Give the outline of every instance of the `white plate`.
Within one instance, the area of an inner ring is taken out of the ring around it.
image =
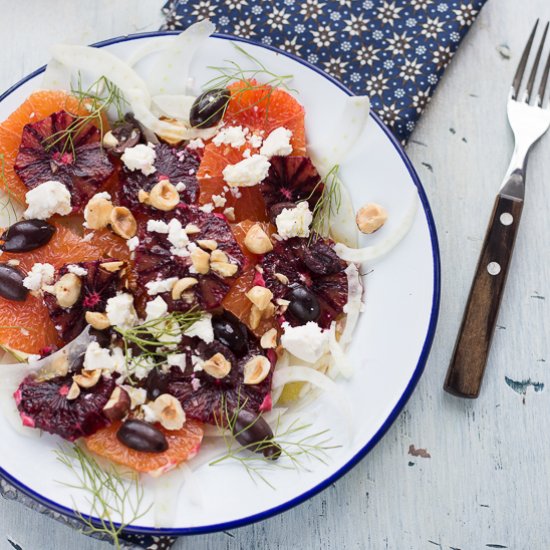
[[[315,431],[330,429],[335,443],[343,446],[330,452],[327,464],[311,462],[308,471],[277,469],[265,473],[275,490],[261,482],[254,483],[239,464],[227,463],[222,466],[201,466],[193,475],[191,487],[181,492],[171,521],[160,530],[152,511],[127,530],[134,532],[183,535],[231,528],[262,519],[298,504],[329,485],[355,465],[380,439],[395,419],[418,382],[429,351],[436,325],[439,297],[439,257],[436,233],[428,202],[415,172],[401,147],[374,114],[342,171],[343,179],[350,190],[356,207],[370,200],[386,205],[390,220],[383,231],[389,232],[405,214],[414,192],[418,191],[422,203],[411,231],[390,255],[365,269],[366,309],[359,322],[350,353],[356,372],[351,380],[338,382],[348,399],[352,410],[352,437],[348,438],[347,421],[328,397],[323,395],[299,412],[301,420],[312,423]],[[79,511],[88,513],[85,499],[59,483],[72,480],[67,470],[56,461],[53,451],[60,439],[47,435],[37,438],[25,437],[14,430],[4,416],[0,416],[1,451],[0,456],[0,474],[25,493],[56,511],[74,516],[73,496]],[[348,92],[342,85],[303,61],[273,49],[249,44],[245,47],[277,74],[295,74],[293,85],[299,92],[299,99],[306,106],[308,136],[317,136],[331,128],[339,115],[338,105]],[[234,54],[228,37],[212,37],[198,54],[192,65],[192,71],[200,84],[213,77],[207,66],[216,65]],[[40,87],[42,68],[20,82],[0,97],[0,120],[4,119],[34,90]],[[99,45],[125,58],[148,41],[161,40],[162,32],[112,39]],[[153,489],[146,483],[146,499],[152,498]],[[370,244],[378,239],[378,235],[363,241]]]

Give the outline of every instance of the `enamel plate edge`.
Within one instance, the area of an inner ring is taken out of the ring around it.
[[[275,471],[270,479],[276,489],[252,482],[238,464],[210,467],[206,464],[197,470],[187,491],[181,491],[174,523],[156,528],[154,510],[127,531],[179,535],[196,534],[237,527],[269,517],[304,501],[332,483],[350,469],[377,443],[394,421],[418,382],[426,361],[435,330],[439,305],[439,253],[435,226],[425,193],[411,164],[401,147],[376,116],[372,115],[370,124],[343,167],[343,178],[350,189],[355,206],[374,201],[386,205],[394,224],[405,211],[413,191],[418,190],[422,206],[411,231],[393,253],[369,268],[364,280],[366,285],[366,309],[356,330],[356,336],[350,352],[356,370],[352,381],[338,382],[350,398],[352,417],[348,419],[324,396],[299,412],[305,421],[316,421],[315,432],[328,427],[342,447],[331,454],[328,466],[317,464],[311,472]],[[54,437],[26,438],[14,432],[4,417],[0,417],[0,432],[10,438],[9,451],[0,461],[0,475],[30,496],[50,508],[74,518],[70,491],[54,481],[67,476],[50,450],[58,447]],[[295,75],[293,86],[300,90],[298,98],[306,107],[307,130],[310,137],[331,128],[338,120],[338,108],[327,110],[325,105],[336,105],[348,91],[335,80],[299,59],[271,48],[249,44],[248,48],[274,71],[282,70]],[[208,79],[207,66],[232,57],[226,41],[231,39],[217,34],[191,64],[200,82]],[[0,120],[6,118],[30,92],[40,86],[41,74],[40,69],[17,84],[0,97]],[[122,56],[127,56],[144,41],[157,39],[167,33],[151,33],[112,39],[98,44]],[[36,469],[36,453],[41,453],[41,471],[50,473],[46,478]],[[85,514],[84,498],[76,498],[76,504]]]

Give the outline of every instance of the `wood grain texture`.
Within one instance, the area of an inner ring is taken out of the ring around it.
[[[445,390],[454,395],[467,398],[478,398],[490,350],[501,302],[504,292],[524,203],[523,199],[516,199],[505,196],[497,195],[476,269],[459,332],[444,385]]]
[[[546,550],[550,536],[550,493],[546,484],[550,476],[550,401],[548,391],[550,380],[550,215],[550,136],[545,136],[532,152],[528,173],[525,210],[480,399],[460,401],[441,390],[481,246],[494,195],[507,167],[513,144],[504,109],[509,85],[535,17],[549,17],[548,0],[532,0],[519,4],[517,0],[491,0],[466,38],[416,130],[408,150],[427,191],[438,226],[442,258],[442,300],[439,327],[425,373],[403,413],[377,447],[349,474],[312,500],[277,517],[238,530],[180,540],[175,550],[290,550],[298,547],[307,550],[479,550],[500,547],[516,550]],[[4,89],[48,59],[44,45],[75,36],[88,43],[112,35],[158,27],[160,0],[125,0],[73,2],[62,0],[0,0],[0,88]],[[12,549],[6,540],[8,536],[25,550],[106,550],[111,547],[85,538],[47,518],[34,514],[17,504],[0,500],[0,548]],[[431,458],[409,455],[410,445],[427,450]]]

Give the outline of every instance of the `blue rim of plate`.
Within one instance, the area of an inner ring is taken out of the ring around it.
[[[283,504],[245,518],[224,523],[179,529],[154,528],[125,526],[124,533],[158,536],[180,536],[204,534],[242,527],[271,517],[288,510],[309,499],[328,487],[349,471],[368,454],[386,433],[398,416],[412,394],[424,370],[434,337],[439,313],[440,293],[440,254],[436,226],[427,196],[413,165],[399,142],[381,120],[377,114],[371,111],[370,115],[386,135],[397,151],[416,187],[426,216],[432,247],[434,274],[432,304],[429,326],[419,359],[413,374],[404,392],[386,420],[376,433],[356,455],[328,478],[309,490]],[[340,82],[317,67],[294,55],[271,46],[256,43],[251,40],[219,33],[214,33],[211,37],[257,46],[284,56],[293,60],[322,76],[350,96],[354,94]],[[0,467],[0,476],[30,498],[49,509],[76,520],[80,520],[74,510],[58,504],[39,494],[20,482]],[[95,47],[103,47],[123,42],[146,38],[180,34],[179,31],[155,31],[117,37],[91,44]],[[28,81],[45,71],[44,65],[15,84],[0,96],[0,102]],[[99,519],[91,517],[92,522],[99,523]]]

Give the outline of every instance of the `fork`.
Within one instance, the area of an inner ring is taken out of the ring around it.
[[[532,147],[550,127],[550,100],[542,107],[550,70],[550,54],[544,68],[537,94],[532,98],[537,73],[550,23],[546,25],[525,90],[521,93],[521,85],[539,24],[537,20],[526,45],[514,78],[507,105],[508,119],[514,135],[515,145],[510,165],[496,198],[477,266],[461,325],[444,385],[445,390],[454,395],[467,398],[478,397],[487,361],[499,309],[503,294],[524,203],[527,158]]]

